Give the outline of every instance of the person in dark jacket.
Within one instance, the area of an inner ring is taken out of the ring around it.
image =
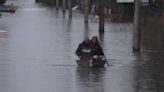
[[[103,56],[104,54],[102,49],[99,43],[97,36],[93,36],[91,40],[92,54],[93,56],[98,55],[98,56],[101,55]]]
[[[92,47],[91,46],[89,37],[86,37],[84,41],[80,44],[79,45],[76,51],[76,55],[81,59],[90,59],[92,56],[92,51],[91,53]]]

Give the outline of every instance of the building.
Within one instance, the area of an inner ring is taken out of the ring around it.
[[[112,20],[111,18],[112,22],[132,22],[133,21],[134,11],[134,0],[117,0],[114,6],[113,8],[112,6]],[[141,1],[141,5],[144,6],[149,6],[149,1],[153,1],[151,0],[139,0]]]
[[[7,0],[0,0],[0,4],[4,4]]]
[[[140,0],[141,4],[142,5],[147,6],[154,3],[156,1],[154,0]],[[117,0],[117,3],[134,3],[134,0]]]

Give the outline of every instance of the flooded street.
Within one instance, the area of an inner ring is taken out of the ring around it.
[[[139,55],[133,53],[132,49],[132,45],[133,23],[106,23],[105,30],[105,35],[98,35],[98,22],[89,22],[89,24],[84,24],[84,17],[80,14],[76,12],[73,14],[73,18],[69,20],[67,12],[64,16],[61,10],[57,11],[54,6],[54,8],[45,6],[41,4],[37,4],[32,0],[9,0],[8,3],[14,3],[14,5],[18,6],[17,12],[13,14],[7,13],[2,13],[0,20],[0,30],[7,31],[7,35],[4,37],[0,37],[0,92],[163,92],[164,88],[163,77],[164,74],[162,70],[163,65],[161,64],[164,60],[163,55],[163,51],[155,51],[145,50]],[[78,68],[76,62],[77,56],[75,56],[75,51],[77,48],[79,43],[84,39],[86,35],[91,37],[96,35],[100,38],[100,42],[102,46],[107,59],[112,66],[107,67],[100,69],[90,69],[92,70]]]

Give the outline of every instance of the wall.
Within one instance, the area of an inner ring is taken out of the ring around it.
[[[163,40],[164,41],[163,37],[162,26],[160,9],[151,7],[142,7],[140,10],[140,29],[142,33],[141,36],[142,48],[146,49],[155,50],[162,50],[164,48],[164,44]]]

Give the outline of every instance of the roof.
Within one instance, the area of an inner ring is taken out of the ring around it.
[[[117,0],[117,3],[133,3],[135,1],[133,0]]]
[[[134,0],[117,0],[117,3],[134,3]],[[143,3],[146,3],[150,1],[148,0],[139,0]]]

